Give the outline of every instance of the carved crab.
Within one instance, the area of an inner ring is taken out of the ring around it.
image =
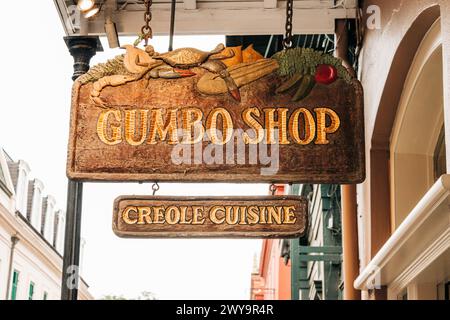
[[[240,101],[240,95],[238,87],[227,70],[227,66],[219,60],[230,58],[234,56],[234,51],[227,55],[220,54],[225,48],[224,44],[219,44],[215,49],[209,52],[205,52],[194,48],[182,48],[162,54],[155,54],[150,58],[157,60],[161,60],[171,67],[178,69],[187,69],[195,67],[200,67],[219,75],[224,80],[231,95],[235,100]],[[150,55],[151,49],[147,50]],[[146,64],[140,64],[138,65],[146,66]]]

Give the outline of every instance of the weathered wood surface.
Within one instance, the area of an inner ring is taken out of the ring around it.
[[[151,79],[147,88],[144,80],[129,83],[119,87],[106,87],[102,93],[102,97],[112,109],[121,111],[130,109],[149,110],[160,108],[167,110],[175,108],[192,107],[200,108],[205,116],[215,108],[225,108],[231,115],[235,129],[250,129],[242,120],[242,113],[246,108],[257,107],[262,113],[264,108],[289,108],[289,114],[299,108],[305,108],[315,115],[314,108],[330,107],[340,117],[340,129],[335,133],[327,136],[330,142],[326,145],[318,145],[313,142],[307,145],[301,145],[294,143],[279,146],[279,171],[274,175],[261,175],[261,168],[269,166],[264,164],[174,164],[171,159],[172,146],[163,141],[153,145],[145,143],[138,146],[132,146],[124,142],[116,145],[107,145],[100,141],[96,132],[99,115],[106,110],[93,104],[89,98],[93,84],[82,85],[75,83],[72,102],[71,125],[67,170],[68,178],[85,181],[162,181],[185,182],[189,181],[216,182],[244,182],[349,183],[360,183],[365,179],[363,94],[361,84],[355,80],[350,85],[341,79],[328,86],[317,84],[309,96],[300,102],[291,102],[291,94],[276,95],[275,90],[282,80],[273,74],[240,88],[242,102],[237,102],[228,94],[209,96],[201,94],[196,90],[195,85],[205,70],[194,68],[198,76],[175,80]],[[300,125],[300,137],[305,134],[304,126]],[[264,126],[263,113],[259,121]],[[204,147],[210,142],[203,142]]]
[[[113,230],[116,235],[127,238],[288,238],[302,236],[306,233],[308,204],[306,199],[296,196],[235,197],[178,197],[156,196],[123,196],[115,199],[113,218]],[[194,208],[197,208],[197,218],[193,217]],[[155,216],[156,211],[160,213],[159,217]],[[228,215],[226,210],[232,210]],[[138,212],[142,214],[141,219]],[[282,221],[277,221],[278,217]]]

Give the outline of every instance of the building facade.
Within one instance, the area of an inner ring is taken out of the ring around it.
[[[276,239],[263,239],[259,262],[255,258],[255,264],[251,279],[251,294],[250,298],[253,300],[291,300],[291,263],[289,260],[289,245],[288,240]],[[277,185],[275,195],[285,195],[287,187],[282,185]]]
[[[357,188],[360,273],[353,285],[361,291],[364,299],[433,299],[449,299],[450,262],[450,159],[449,155],[450,127],[450,1],[443,0],[399,1],[367,0],[362,2],[363,12],[368,13],[365,21],[372,22],[366,29],[361,51],[359,76],[365,89],[366,160],[367,180]]]
[[[25,161],[15,161],[0,148],[0,300],[55,300],[60,299],[61,289],[62,256],[64,247],[65,212],[58,209],[56,201],[52,196],[45,194],[44,184],[39,179],[31,179],[30,168]],[[81,300],[93,299],[88,290],[87,284],[81,279],[79,289]]]
[[[251,283],[251,300],[335,300],[342,299],[342,257],[340,188],[336,185],[306,185],[278,186],[276,194],[284,194],[301,195],[307,199],[309,208],[307,233],[302,238],[292,239],[269,239],[263,240],[259,263],[252,274]]]
[[[335,300],[342,299],[342,249],[341,206],[340,187],[336,185],[317,185],[306,184],[292,186],[289,191],[290,194],[302,196],[307,199],[309,212],[307,233],[303,238],[289,240],[289,258],[291,262],[291,287],[293,300]]]

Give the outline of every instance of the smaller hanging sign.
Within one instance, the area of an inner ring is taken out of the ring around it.
[[[233,197],[178,197],[156,196],[123,196],[116,199],[114,204],[113,231],[117,236],[129,238],[258,238],[289,238],[300,237],[304,235],[307,227],[307,200],[298,196]]]

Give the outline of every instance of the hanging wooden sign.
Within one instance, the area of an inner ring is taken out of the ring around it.
[[[90,181],[174,181],[233,182],[360,183],[365,179],[363,93],[360,83],[351,77],[338,59],[310,49],[291,49],[278,53],[270,59],[264,59],[250,47],[243,51],[219,46],[211,52],[204,52],[188,47],[160,55],[150,46],[143,50],[127,45],[125,54],[93,68],[75,82],[73,92],[70,140],[67,172],[70,179]]]
[[[299,237],[304,235],[307,225],[307,200],[297,196],[240,197],[173,197],[151,196],[125,196],[117,198],[114,205],[113,230],[119,237],[142,238],[183,238],[187,237],[210,238],[282,238]]]

